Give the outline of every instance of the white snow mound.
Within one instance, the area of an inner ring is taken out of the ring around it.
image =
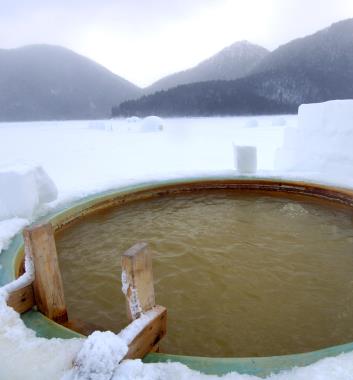
[[[136,123],[140,121],[141,120],[140,118],[136,116],[131,116],[133,117],[128,117],[126,120],[126,122],[131,123]]]
[[[14,166],[0,169],[0,221],[12,218],[22,218],[31,219],[37,207],[44,203],[56,200],[58,191],[54,183],[41,166],[31,166],[23,165],[21,166]]]
[[[163,130],[164,128],[164,120],[157,116],[149,116],[145,118],[144,118],[142,122],[141,128],[141,132],[158,132]]]
[[[286,125],[286,121],[285,118],[281,117],[279,117],[272,120],[272,126],[284,126]]]
[[[75,360],[74,361],[74,368],[66,373],[62,380],[102,380],[111,379],[119,363],[128,351],[128,348],[125,342],[117,335],[110,331],[102,332],[96,331],[85,340]]]
[[[106,131],[111,131],[112,129],[112,124],[108,123],[107,123],[104,121],[94,121],[90,122],[89,125],[88,125],[90,129],[94,129]]]
[[[0,380],[40,380],[44,379],[59,380],[66,371],[69,371],[72,366],[72,362],[82,345],[83,340],[79,339],[48,339],[36,337],[34,332],[26,327],[18,314],[11,308],[6,306],[6,301],[7,293],[0,287],[0,364]]]
[[[245,127],[254,128],[252,127],[257,127],[258,125],[258,120],[256,119],[250,118],[252,119],[247,120],[244,125]]]

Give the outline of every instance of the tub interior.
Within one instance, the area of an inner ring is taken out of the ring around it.
[[[153,263],[157,304],[168,307],[168,332],[161,345],[162,353],[216,357],[259,357],[306,352],[353,341],[353,327],[351,323],[353,316],[353,237],[352,208],[334,202],[301,195],[228,189],[199,190],[180,191],[176,194],[165,194],[110,207],[79,219],[57,233],[56,240],[70,318],[79,318],[116,332],[127,324],[124,298],[121,290],[120,273],[120,258],[122,253],[138,241],[146,241],[154,252]]]

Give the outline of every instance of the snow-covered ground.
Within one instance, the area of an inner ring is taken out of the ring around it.
[[[298,116],[269,116],[252,118],[239,117],[219,118],[184,118],[163,120],[163,128],[142,128],[143,122],[138,120],[122,120],[21,123],[0,123],[0,178],[2,169],[19,165],[33,168],[41,166],[57,187],[57,199],[48,203],[37,204],[31,215],[11,215],[0,212],[0,251],[5,248],[15,233],[40,215],[54,208],[59,208],[71,201],[93,193],[147,180],[220,173],[235,176],[233,150],[233,145],[257,146],[259,176],[283,176],[315,180],[349,186],[353,186],[353,180],[336,171],[321,170],[322,165],[306,165],[305,160],[300,166],[295,158],[301,148],[290,146],[292,161],[283,152],[275,153],[283,144],[285,131],[297,131]],[[85,341],[77,339],[68,340],[36,338],[34,332],[25,328],[17,313],[6,306],[3,290],[0,294],[0,379],[115,379],[212,379],[217,377],[199,374],[180,364],[144,364],[140,361],[127,361],[119,365],[119,355],[124,353],[124,343],[122,338],[110,333],[97,333]],[[269,377],[274,380],[309,379],[345,380],[353,378],[353,354],[345,354],[335,358],[328,358],[308,367],[295,369]],[[224,379],[255,379],[256,377],[233,373],[225,376]],[[71,370],[73,360],[80,364],[79,370]],[[310,161],[310,154],[306,151],[306,159]],[[279,172],[275,167],[276,159],[278,164]]]

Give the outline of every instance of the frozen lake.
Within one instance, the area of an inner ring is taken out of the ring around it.
[[[296,126],[297,116],[268,116],[262,117],[191,118],[164,119],[165,125],[163,132],[139,133],[135,131],[136,123],[128,123],[124,120],[45,122],[17,123],[0,123],[0,166],[22,163],[41,164],[57,185],[59,192],[59,199],[63,201],[70,198],[113,187],[127,181],[149,177],[229,170],[234,169],[232,144],[243,145],[255,145],[258,149],[258,169],[263,170],[273,169],[275,151],[282,144],[284,127],[283,120],[287,126]]]

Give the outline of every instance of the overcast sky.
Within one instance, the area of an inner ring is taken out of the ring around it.
[[[353,0],[0,0],[0,48],[12,48],[28,44],[45,43],[65,46],[102,64],[115,73],[141,86],[145,86],[166,75],[190,67],[236,41],[245,39],[265,47],[271,50],[292,39],[310,34],[340,20],[353,17]]]

